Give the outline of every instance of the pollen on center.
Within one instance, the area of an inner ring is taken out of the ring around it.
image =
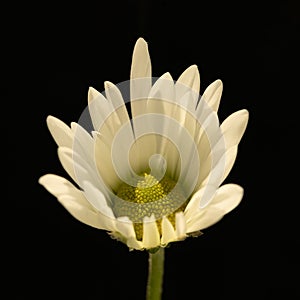
[[[116,217],[127,216],[134,224],[137,239],[141,241],[143,234],[143,221],[144,217],[154,215],[161,235],[161,221],[163,216],[167,216],[168,218],[175,228],[175,213],[183,210],[186,204],[186,199],[182,190],[177,182],[165,176],[159,182],[155,177],[150,174],[144,173],[141,179],[137,182],[136,186],[132,186],[125,183],[121,184],[116,194],[118,198],[119,198],[125,201],[115,201],[113,208]]]

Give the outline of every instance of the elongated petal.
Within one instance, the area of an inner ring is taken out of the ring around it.
[[[171,242],[176,240],[177,238],[177,236],[173,226],[170,221],[169,221],[167,217],[163,217],[162,222],[161,229],[162,227],[162,234],[161,243],[162,245],[166,245]]]
[[[192,218],[187,221],[188,226],[188,232],[192,232],[204,229],[214,224],[220,220],[225,214],[229,212],[237,206],[240,202],[242,198],[243,194],[243,190],[240,186],[233,184],[228,184],[219,188],[213,199],[209,205],[202,209],[198,209],[197,213],[193,214]]]
[[[154,248],[160,245],[160,237],[158,229],[154,216],[150,217],[146,217],[144,218],[143,227],[143,237],[142,241],[143,243],[143,247],[147,249]]]
[[[217,112],[219,107],[220,102],[223,89],[223,84],[221,80],[216,80],[207,87],[203,94],[201,98],[201,100],[205,100],[207,103],[213,110]]]
[[[136,43],[134,49],[132,59],[131,71],[130,76],[130,89],[131,101],[133,101],[132,106],[132,110],[133,115],[139,114],[139,111],[135,111],[136,107],[134,101],[140,99],[146,99],[150,91],[152,84],[152,77],[151,62],[146,41],[140,37]]]
[[[223,133],[226,143],[226,147],[229,148],[238,144],[240,141],[245,131],[248,122],[249,114],[247,110],[243,109],[232,114],[227,118],[224,121],[221,125],[221,129]]]
[[[92,160],[84,160],[75,152],[73,150],[66,147],[58,147],[58,153],[59,159],[61,163],[64,168],[74,181],[81,187],[83,186],[83,181],[87,181],[91,182],[94,186],[98,187],[107,198],[109,198],[109,190],[97,172]]]
[[[78,171],[80,167],[78,165],[77,172],[75,171],[73,159],[73,152],[70,148],[64,147],[59,147],[58,150],[58,156],[61,163],[63,167],[74,181],[75,182],[78,184],[79,184],[78,180],[78,176],[76,174]],[[82,167],[81,169],[81,174],[85,173],[84,172],[84,170]],[[88,175],[86,174],[85,174],[86,176]]]
[[[112,211],[112,209],[108,206],[107,201],[104,196],[103,193],[94,186],[89,182],[84,182],[83,184],[84,194],[89,203],[98,211],[102,213],[104,215],[112,219],[116,219]]]
[[[115,113],[116,113],[121,124],[125,124],[129,121],[129,117],[125,104],[122,94],[118,87],[112,83],[108,81],[107,80],[104,84],[105,88],[105,93],[107,98],[112,104],[114,108]]]
[[[90,102],[99,97],[101,97],[101,93],[94,88],[93,87],[89,87],[88,94],[88,102]]]
[[[132,60],[131,70],[131,74],[130,78],[133,79],[139,78],[150,77],[150,79],[152,75],[151,68],[151,62],[148,50],[148,46],[146,42],[143,38],[139,38],[136,43],[134,48]]]
[[[237,152],[238,148],[237,146],[233,146],[226,151],[225,156],[225,161],[224,172],[220,182],[220,184],[226,179],[232,168],[235,162],[237,156]]]
[[[52,116],[48,116],[47,119],[47,125],[49,130],[51,134],[58,146],[63,146],[67,147],[72,148],[73,140],[73,134],[70,128],[63,122],[57,118],[56,118]]]
[[[192,91],[196,94],[194,95],[199,95],[200,87],[200,76],[197,65],[192,65],[183,72],[178,79],[176,83],[176,97],[177,101],[188,91]],[[197,99],[194,98],[195,104],[194,108],[195,108]]]
[[[183,212],[177,212],[175,216],[175,220],[176,234],[178,239],[182,239],[186,237],[186,231],[187,229],[185,217]]]
[[[214,207],[219,209],[223,211],[224,215],[225,214],[229,212],[235,208],[240,202],[243,196],[243,192],[244,192],[242,187],[236,184],[227,184],[220,187],[211,203],[211,207]]]
[[[90,204],[83,195],[82,192],[75,187],[66,179],[56,175],[48,174],[43,176],[39,179],[39,183],[45,187],[50,193],[57,197],[58,201],[67,209],[70,214],[78,220],[84,223],[93,227],[101,229],[110,230],[113,228],[113,220],[104,216],[100,215]]]
[[[72,121],[71,125],[71,129],[74,136],[74,140],[72,149],[75,152],[84,160],[89,161],[94,161],[94,142],[92,136],[80,125]]]
[[[77,198],[74,198],[70,196],[59,196],[58,200],[67,210],[71,215],[81,222],[90,226],[100,229],[108,230],[109,231],[113,230],[114,226],[114,220],[92,210],[88,209],[80,204],[78,202]]]
[[[135,232],[132,221],[127,217],[121,217],[117,219],[116,224],[116,229],[120,235],[124,238],[125,242],[130,249],[133,249],[140,250],[143,248],[143,244],[142,242],[137,240]]]
[[[89,111],[94,129],[97,131],[101,130],[104,131],[103,127],[107,130],[106,134],[113,136],[116,129],[114,128],[120,126],[120,121],[111,102],[106,99],[102,94],[98,92],[94,89],[90,87],[89,89],[88,98],[89,99],[88,103]]]
[[[57,175],[51,174],[47,174],[39,178],[39,183],[45,187],[47,191],[57,197],[65,195],[69,195],[75,198],[80,198],[79,195],[82,192],[79,190],[71,183],[66,179]],[[92,209],[91,205],[86,201],[80,204],[83,204]]]

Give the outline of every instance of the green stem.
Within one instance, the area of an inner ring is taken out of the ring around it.
[[[164,268],[164,248],[160,247],[159,250],[158,250],[154,253],[149,252],[149,264],[148,277],[147,288],[146,299],[149,300],[159,300],[161,299],[162,289],[163,278]]]

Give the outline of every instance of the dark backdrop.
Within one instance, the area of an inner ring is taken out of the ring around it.
[[[239,148],[237,161],[226,182],[238,183],[244,187],[245,195],[240,205],[220,222],[205,231],[203,236],[176,243],[166,250],[164,299],[271,299],[275,294],[290,300],[299,296],[299,226],[297,206],[298,150],[297,146],[299,61],[299,29],[300,11],[297,1],[249,2],[234,3],[207,1],[163,1],[131,1],[99,2],[97,6],[80,3],[65,7],[52,5],[7,7],[8,21],[2,21],[3,41],[3,102],[4,138],[8,137],[9,147],[5,146],[4,164],[8,163],[3,190],[7,191],[3,203],[8,205],[8,209],[3,209],[3,234],[8,238],[3,247],[8,252],[2,259],[8,267],[4,272],[10,287],[10,299],[143,299],[147,274],[147,252],[128,251],[126,246],[113,240],[105,233],[82,224],[72,218],[52,196],[37,183],[39,177],[45,173],[66,174],[58,161],[55,144],[47,129],[45,119],[50,114],[59,118],[68,124],[77,120],[86,106],[88,86],[92,86],[101,91],[105,80],[118,83],[129,79],[132,50],[136,39],[141,36],[148,42],[154,77],[169,71],[175,80],[190,64],[197,64],[200,70],[202,91],[215,79],[222,78],[224,89],[220,109],[221,120],[234,111],[245,108],[250,111],[250,121]]]

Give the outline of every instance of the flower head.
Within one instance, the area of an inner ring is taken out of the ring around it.
[[[61,164],[73,180],[74,184],[62,177],[51,174],[43,175],[39,181],[78,220],[91,226],[108,231],[115,238],[125,243],[131,249],[151,249],[184,239],[189,235],[200,234],[202,230],[214,224],[238,205],[243,195],[243,189],[235,184],[221,185],[233,166],[237,153],[237,148],[247,125],[248,117],[248,110],[241,110],[232,114],[220,125],[217,113],[222,92],[222,83],[219,79],[209,85],[200,98],[200,77],[197,67],[193,65],[184,71],[175,83],[169,73],[165,73],[153,83],[150,58],[146,42],[140,38],[136,43],[133,54],[129,87],[131,117],[128,112],[124,99],[127,89],[105,81],[105,96],[91,87],[88,94],[88,113],[92,122],[93,129],[90,133],[86,128],[89,119],[85,112],[81,118],[81,122],[71,124],[71,128],[53,116],[47,117],[47,125],[58,147],[58,154]]]

